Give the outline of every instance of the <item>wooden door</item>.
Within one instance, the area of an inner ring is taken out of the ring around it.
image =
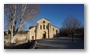
[[[34,40],[34,36],[32,36],[32,40]]]

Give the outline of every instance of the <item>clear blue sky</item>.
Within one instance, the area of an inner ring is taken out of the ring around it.
[[[83,26],[84,22],[84,5],[82,4],[40,4],[40,11],[39,16],[36,17],[35,23],[36,25],[36,21],[44,17],[45,18],[49,20],[50,20],[51,24],[52,24],[57,27],[60,28],[61,28],[62,24],[62,23],[67,16],[73,16],[77,18],[82,24]],[[34,24],[33,23],[33,25],[34,25]]]
[[[67,16],[73,16],[77,18],[78,18],[79,22],[80,20],[83,25],[84,25],[84,5],[82,4],[40,4],[40,11],[39,15],[38,15],[33,23],[34,24],[26,23],[26,26],[27,28],[31,26],[32,25],[36,25],[36,21],[39,20],[44,17],[45,18],[49,20],[50,20],[51,24],[59,28],[61,28],[62,24],[62,23]]]

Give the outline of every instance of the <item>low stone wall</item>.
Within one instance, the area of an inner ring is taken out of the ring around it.
[[[27,34],[18,34],[14,36],[13,39],[14,43],[18,44],[16,45],[22,44],[28,42],[28,38]],[[4,42],[5,44],[9,44],[11,39],[10,40],[10,35],[6,36],[5,35]]]

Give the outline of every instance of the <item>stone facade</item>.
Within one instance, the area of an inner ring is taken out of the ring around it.
[[[51,25],[50,21],[46,20],[48,19],[42,18],[41,20],[37,21],[37,26],[34,27],[30,29],[28,33],[29,35],[30,40],[40,39],[53,38],[57,35],[58,35],[59,31],[60,30],[56,27],[52,25]]]

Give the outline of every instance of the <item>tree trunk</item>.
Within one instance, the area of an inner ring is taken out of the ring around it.
[[[13,25],[11,25],[11,42],[9,43],[13,43]]]
[[[14,24],[15,18],[12,22],[11,29],[11,43],[14,43],[14,38],[13,40],[14,34],[14,30],[15,32],[14,28]]]

